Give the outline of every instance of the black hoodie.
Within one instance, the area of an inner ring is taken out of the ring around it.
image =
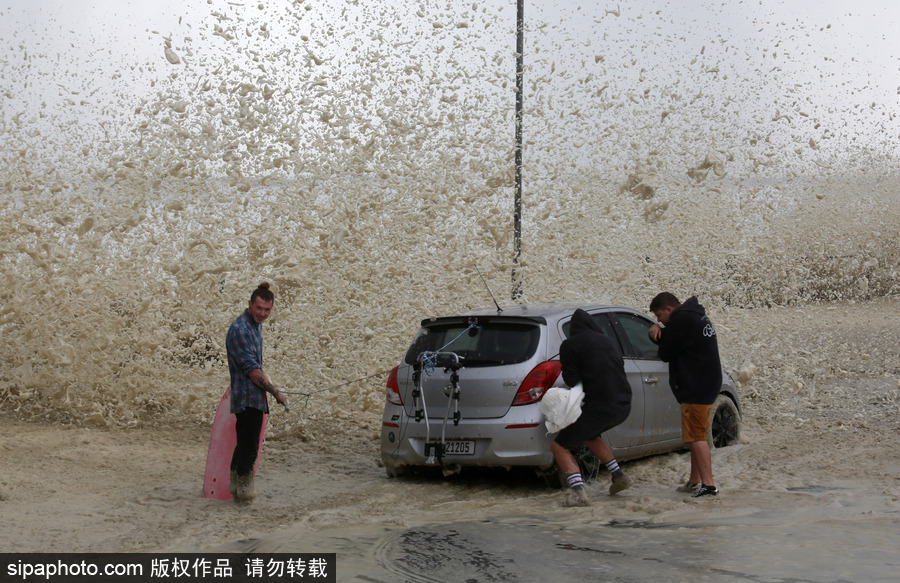
[[[571,387],[581,382],[585,395],[585,407],[589,404],[614,408],[630,406],[632,394],[624,369],[624,361],[617,343],[605,335],[600,327],[588,313],[578,308],[572,317],[569,337],[560,345],[560,356],[563,380]]]
[[[696,297],[692,297],[672,311],[668,324],[662,330],[662,336],[658,342],[660,359],[669,363],[671,389],[678,403],[701,404],[713,404],[720,392],[722,385],[722,372],[715,329]]]

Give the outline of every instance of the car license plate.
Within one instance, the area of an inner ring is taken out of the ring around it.
[[[444,445],[444,455],[474,455],[475,451],[475,442],[471,440],[455,440],[451,441],[447,441]]]

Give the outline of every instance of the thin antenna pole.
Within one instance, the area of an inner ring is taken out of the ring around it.
[[[499,315],[503,311],[499,304],[493,295],[493,294],[484,277],[481,273],[476,264],[475,269],[480,277],[497,309]]]
[[[523,58],[524,46],[524,0],[517,0],[516,97],[515,120],[515,175],[514,198],[514,253],[512,273],[512,301],[518,301],[522,295],[522,284],[518,272],[520,262],[522,229],[521,221],[522,213],[522,158],[523,152],[522,139],[523,141],[522,130],[524,95],[524,62]]]

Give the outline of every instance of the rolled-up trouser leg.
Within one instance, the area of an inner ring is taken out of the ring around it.
[[[230,468],[239,475],[252,474],[259,450],[259,441],[264,412],[250,407],[240,413],[236,414],[236,444],[233,455]]]

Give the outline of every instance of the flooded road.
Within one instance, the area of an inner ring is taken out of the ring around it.
[[[728,493],[727,512],[718,511],[724,499],[700,503],[679,520],[585,520],[579,516],[567,521],[563,511],[549,515],[473,519],[403,528],[366,528],[308,533],[287,532],[268,538],[241,541],[225,547],[230,551],[288,552],[299,549],[338,553],[338,581],[445,583],[501,581],[557,581],[561,583],[595,581],[651,582],[662,581],[771,582],[895,581],[900,561],[900,511],[896,506],[873,514],[862,507],[886,507],[883,496],[836,487],[810,486],[779,493]]]

